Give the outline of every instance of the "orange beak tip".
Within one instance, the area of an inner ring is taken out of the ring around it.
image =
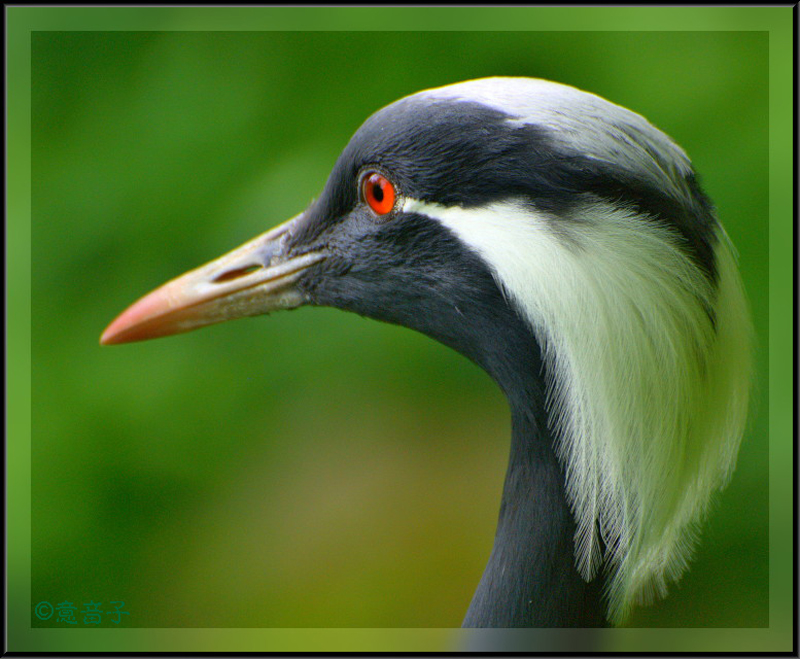
[[[112,345],[142,340],[155,337],[161,335],[156,331],[160,325],[153,321],[165,313],[168,308],[166,297],[161,290],[157,290],[139,300],[122,312],[106,329],[100,337],[100,345]]]
[[[109,325],[101,335],[99,343],[104,346],[118,344],[126,342],[121,333],[116,326],[116,320]]]

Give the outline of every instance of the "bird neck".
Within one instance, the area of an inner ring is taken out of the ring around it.
[[[532,362],[515,371],[495,372],[496,377],[508,396],[512,414],[512,433],[509,464],[505,479],[497,529],[493,548],[487,565],[463,623],[463,627],[594,627],[606,625],[601,578],[587,584],[577,572],[574,561],[574,541],[575,523],[566,498],[564,472],[555,454],[553,439],[547,427],[540,363],[535,353]],[[514,381],[515,387],[502,380],[509,377]],[[528,378],[523,387],[520,381],[524,376]]]

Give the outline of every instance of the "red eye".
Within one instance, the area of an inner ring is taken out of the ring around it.
[[[363,196],[365,201],[374,212],[379,215],[386,215],[393,209],[395,201],[396,195],[395,189],[392,183],[386,177],[376,172],[367,175],[363,180]]]

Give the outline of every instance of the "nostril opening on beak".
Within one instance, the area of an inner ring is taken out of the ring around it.
[[[222,273],[213,280],[213,283],[221,283],[230,281],[245,276],[262,268],[262,265],[252,265],[244,267],[238,268]]]

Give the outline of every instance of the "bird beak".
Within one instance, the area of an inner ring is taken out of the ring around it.
[[[294,285],[307,268],[325,258],[321,252],[309,252],[298,255],[291,255],[287,241],[302,218],[301,214],[213,261],[170,281],[139,300],[117,317],[102,334],[100,343],[106,345],[145,340],[189,331],[208,325],[242,317],[259,315],[275,310],[296,308],[308,302],[306,296]]]

